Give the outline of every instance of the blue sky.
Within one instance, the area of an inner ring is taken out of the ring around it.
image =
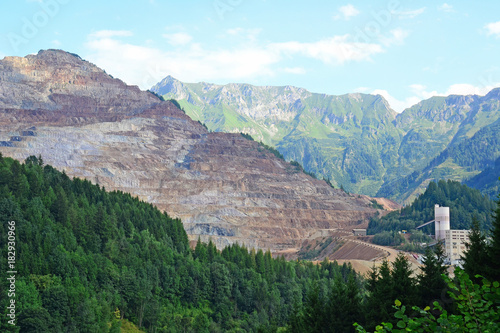
[[[249,83],[257,85],[292,85],[302,87],[314,92],[338,95],[353,92],[376,93],[383,95],[395,110],[399,111],[433,95],[464,94],[483,94],[500,85],[500,1],[413,1],[409,0],[349,1],[217,0],[197,1],[127,0],[116,1],[72,0],[17,0],[2,3],[0,26],[0,58],[11,55],[22,56],[44,49],[57,48],[76,53],[128,83],[148,89],[168,74],[184,82],[209,82],[221,84],[232,82]]]

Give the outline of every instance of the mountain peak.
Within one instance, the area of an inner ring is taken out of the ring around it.
[[[484,98],[487,99],[500,99],[500,87],[492,89],[490,92],[488,92]]]

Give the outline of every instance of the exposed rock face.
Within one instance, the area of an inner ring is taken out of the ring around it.
[[[302,173],[293,166],[278,158],[255,142],[246,139],[238,134],[210,133],[169,102],[162,102],[150,93],[141,91],[107,75],[104,71],[74,55],[56,50],[47,50],[24,58],[8,57],[0,61],[0,153],[22,160],[31,155],[41,155],[46,163],[64,171],[71,176],[84,177],[111,190],[120,190],[134,194],[183,220],[187,232],[195,240],[200,234],[204,241],[211,237],[219,247],[235,242],[276,251],[298,247],[305,238],[324,237],[338,229],[350,230],[354,227],[366,227],[369,217],[377,211],[371,207],[370,198],[363,196],[350,196]]]

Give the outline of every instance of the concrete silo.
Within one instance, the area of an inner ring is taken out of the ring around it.
[[[435,239],[438,240],[445,239],[446,231],[451,229],[450,228],[450,216],[449,207],[440,207],[437,203],[435,206]]]

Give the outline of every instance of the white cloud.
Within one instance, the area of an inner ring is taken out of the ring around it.
[[[287,67],[283,69],[284,72],[292,74],[305,74],[306,72],[306,70],[304,68],[300,67]]]
[[[86,45],[88,53],[85,57],[110,73],[130,84],[135,84],[144,89],[148,89],[167,75],[172,75],[183,81],[199,81],[226,82],[247,80],[257,77],[272,76],[281,71],[296,74],[305,74],[305,69],[298,67],[289,67],[279,66],[280,62],[289,59],[300,57],[314,59],[332,65],[338,65],[353,61],[371,61],[372,56],[385,52],[390,45],[400,43],[407,35],[403,30],[394,29],[387,38],[381,37],[371,42],[360,42],[352,35],[335,36],[313,42],[306,43],[295,41],[276,43],[262,42],[255,39],[260,30],[248,30],[236,28],[225,32],[240,37],[237,43],[225,44],[232,46],[218,48],[194,42],[188,34],[169,34],[170,42],[184,47],[179,50],[162,50],[149,43],[138,45],[128,43],[122,38],[133,35],[128,31],[98,31],[89,35]]]
[[[290,56],[294,54],[300,54],[304,56],[319,60],[325,63],[333,64],[341,64],[347,61],[356,60],[354,61],[371,60],[370,56],[384,51],[380,44],[372,43],[368,43],[354,42],[350,35],[343,35],[321,40],[316,42],[308,43],[303,43],[294,41],[281,43],[272,44],[272,48],[274,49],[279,53],[284,53]]]
[[[61,44],[62,43],[58,40],[52,40],[51,43],[54,47],[59,47]]]
[[[413,96],[409,97],[404,100],[399,100],[394,97],[387,92],[389,91],[378,89],[371,91],[371,94],[380,95],[384,97],[388,102],[392,109],[399,113],[400,113],[405,109],[413,105],[418,103],[421,99],[419,97]]]
[[[369,93],[371,89],[368,87],[358,87],[354,89],[354,92],[363,93]]]
[[[278,61],[278,55],[265,49],[240,47],[232,49],[220,50],[212,50],[204,49],[200,44],[194,43],[189,44],[182,52],[165,51],[152,47],[141,46],[130,44],[117,39],[97,37],[108,34],[91,34],[86,45],[89,53],[86,57],[108,72],[130,84],[135,84],[144,89],[148,89],[167,75],[171,75],[185,81],[216,80],[238,80],[244,78],[249,78],[256,75],[268,75],[273,74],[269,66]]]
[[[338,12],[339,10],[339,14],[335,15],[334,18],[336,20],[342,19],[347,20],[360,14],[360,11],[353,6],[352,4],[350,4],[343,6],[339,7]]]
[[[404,41],[409,34],[409,32],[400,28],[397,28],[390,31],[390,35],[389,36],[385,36],[381,35],[379,39],[384,46],[399,45],[403,44]]]
[[[164,34],[163,36],[170,44],[174,46],[178,46],[187,44],[192,41],[192,36],[186,33],[182,32],[177,32],[179,33],[168,34]]]
[[[446,12],[453,12],[454,10],[452,5],[445,3],[442,4],[442,5],[437,8],[440,10]]]
[[[234,28],[226,30],[227,35],[242,38],[252,42],[256,41],[259,34],[261,33],[262,29],[248,29],[237,27],[238,28]]]
[[[122,37],[128,37],[133,35],[134,34],[130,31],[124,30],[101,30],[94,33],[90,34],[89,38],[103,38]]]
[[[500,21],[497,22],[489,23],[485,25],[485,29],[486,29],[488,35],[495,35],[496,37],[500,37]]]
[[[444,96],[451,95],[483,95],[487,94],[487,93],[498,85],[492,86],[474,86],[470,84],[453,84],[455,85],[451,85],[445,93]]]
[[[399,11],[392,11],[391,14],[396,16],[400,19],[411,19],[417,16],[423,14],[426,8],[427,7],[423,7],[418,9],[413,10]]]
[[[429,91],[425,85],[419,84],[413,84],[409,86],[412,96],[408,97],[403,100],[399,100],[391,95],[385,90],[377,89],[370,92],[373,94],[378,94],[384,97],[395,111],[400,112],[420,102],[420,101],[428,99],[434,96],[464,95],[478,95],[483,96],[496,87],[500,87],[500,82],[497,83],[478,86],[476,86],[469,84],[454,84],[448,87],[445,92],[439,92],[435,90]]]

